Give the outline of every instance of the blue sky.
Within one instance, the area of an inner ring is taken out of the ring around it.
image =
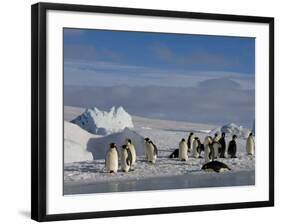
[[[64,86],[92,87],[84,88],[74,91],[75,88],[68,88],[65,102],[69,105],[75,106],[92,107],[96,106],[105,109],[122,104],[130,112],[139,115],[167,119],[192,120],[212,123],[233,122],[242,123],[246,125],[252,124],[254,117],[255,63],[255,38],[249,38],[197,35],[134,32],[76,29],[64,29]],[[167,99],[172,96],[181,100],[190,98],[189,106],[193,107],[187,116],[185,111],[181,114],[176,111],[170,111],[163,114],[163,110],[173,107],[179,107]],[[161,105],[153,107],[150,114],[146,109],[142,110],[131,103],[137,98],[144,109],[149,105]],[[151,92],[146,98],[150,97],[155,101],[142,100],[142,91]],[[133,95],[132,91],[137,89],[140,95]],[[116,91],[108,95],[108,88]],[[83,100],[79,99],[77,91]]]
[[[141,66],[163,69],[180,69],[198,71],[219,71],[238,72],[253,75],[255,70],[254,52],[255,43],[253,38],[225,37],[219,36],[185,35],[136,32],[122,32],[94,30],[82,30],[66,29],[64,32],[64,43],[66,48],[65,55],[66,59],[81,59],[93,61],[102,61],[104,60],[128,65]],[[82,56],[74,54],[78,47],[83,51],[83,47],[89,51]]]

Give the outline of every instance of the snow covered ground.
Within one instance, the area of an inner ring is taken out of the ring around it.
[[[208,173],[201,170],[204,160],[194,158],[190,155],[188,161],[184,162],[174,159],[167,158],[177,147],[181,138],[186,138],[191,131],[203,141],[205,136],[217,127],[213,125],[201,124],[196,124],[184,122],[159,120],[132,116],[134,127],[131,131],[142,137],[149,137],[157,146],[159,150],[159,157],[154,165],[150,164],[145,161],[142,153],[138,152],[138,159],[134,171],[127,173],[119,172],[116,174],[105,173],[103,156],[108,148],[96,149],[97,142],[109,137],[109,135],[104,137],[98,136],[90,137],[83,140],[87,150],[93,153],[95,160],[69,163],[65,163],[64,170],[64,194],[77,194],[127,191],[146,190],[177,189],[182,188],[205,187],[255,185],[255,160],[254,156],[247,156],[245,147],[246,143],[246,139],[241,136],[237,141],[238,148],[237,159],[219,159],[230,167],[232,170],[224,173]],[[65,107],[64,117],[66,122],[71,120],[79,115],[86,110],[72,107]],[[114,141],[120,140],[125,141],[125,136],[120,134],[117,140],[116,133]],[[228,142],[232,136],[226,135],[226,141]],[[95,151],[99,150],[100,154],[95,158]]]

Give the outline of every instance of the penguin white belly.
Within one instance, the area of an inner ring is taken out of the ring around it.
[[[188,158],[187,152],[188,148],[187,144],[184,140],[184,142],[180,142],[179,147],[179,159],[181,160],[185,160],[185,162]]]
[[[134,145],[131,144],[128,146],[130,151],[131,151],[132,157],[132,165],[134,165],[136,161],[136,151]]]
[[[209,144],[213,141],[211,141],[210,137],[207,136],[204,141],[204,150],[205,148],[204,153],[205,162],[209,162],[210,160],[210,155],[209,157],[210,153],[210,149]]]
[[[122,150],[120,158],[121,164],[121,170],[125,172],[128,172],[130,168],[130,165],[128,165],[127,160],[129,155],[128,154],[127,150]]]
[[[194,139],[192,147],[193,149],[193,156],[194,158],[198,158],[199,156],[199,154],[197,150],[199,145],[198,146],[198,142],[199,141],[195,140]]]
[[[193,135],[190,140],[190,152],[193,152],[193,144],[195,136]]]
[[[218,153],[219,147],[218,149],[217,144],[214,144],[213,148],[214,150],[214,158],[217,158],[218,157]]]
[[[247,140],[246,147],[247,153],[253,155],[254,153],[254,142],[253,138],[248,138]]]
[[[111,150],[107,153],[106,160],[106,168],[108,172],[112,172],[116,173],[118,169],[118,154],[116,150]]]
[[[219,173],[220,173],[228,171],[230,171],[226,168],[221,168],[219,169]]]
[[[144,144],[144,155],[146,160],[148,160],[148,144],[146,141]]]
[[[147,149],[147,158],[148,162],[156,163],[154,162],[156,162],[157,155],[155,155],[154,150],[154,148],[152,144],[148,144]]]
[[[205,149],[204,154],[205,162],[209,162],[210,160],[210,156],[209,158],[210,153],[210,149],[209,145],[205,145],[204,147]]]

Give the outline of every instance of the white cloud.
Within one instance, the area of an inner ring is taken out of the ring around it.
[[[196,87],[200,82],[211,79],[230,79],[238,83],[242,89],[254,89],[254,77],[250,75],[246,74],[230,72],[202,71],[194,71],[170,69],[159,69],[148,67],[129,65],[119,63],[100,61],[95,61],[91,62],[80,60],[65,60],[65,85],[83,85],[106,86],[123,85],[125,84],[129,86],[144,86],[151,85],[162,86],[185,87]]]

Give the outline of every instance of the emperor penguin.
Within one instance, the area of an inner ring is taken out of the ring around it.
[[[203,165],[201,169],[207,172],[212,172],[210,171],[217,172],[223,172],[229,170],[231,170],[227,165],[219,161],[212,161],[210,162],[209,162]]]
[[[232,139],[229,143],[228,148],[228,154],[230,157],[231,158],[237,158],[236,154],[237,150],[237,146],[236,142],[237,136],[235,135],[233,135]]]
[[[193,132],[191,132],[188,137],[187,143],[188,147],[188,152],[191,152],[192,144],[195,136]]]
[[[131,139],[127,139],[126,141],[126,145],[127,145],[131,153],[132,157],[132,165],[133,167],[136,162],[136,152],[135,147],[132,143]]]
[[[201,150],[200,145],[201,147],[201,143],[198,137],[195,137],[193,141],[192,147],[193,151],[193,157],[195,158],[199,158]]]
[[[215,159],[216,158],[217,158],[219,154],[219,148],[215,147],[213,147],[212,157],[213,155]],[[218,143],[220,138],[216,132],[213,139],[213,143],[216,142]]]
[[[122,147],[120,159],[121,165],[121,170],[124,172],[128,172],[130,170],[132,163],[132,156],[131,151],[128,146],[129,145],[123,145]]]
[[[111,143],[108,150],[106,154],[105,165],[107,171],[111,173],[117,173],[118,167],[118,152],[117,147],[115,143]]]
[[[148,143],[150,139],[147,137],[144,139],[144,155],[146,160],[148,160],[148,154],[147,150],[148,146]]]
[[[157,149],[156,145],[150,140],[148,140],[145,144],[145,146],[147,154],[147,161],[153,163],[153,165],[156,161],[158,152]]]
[[[255,147],[255,143],[254,138],[252,133],[250,133],[247,139],[246,144],[246,150],[248,155],[253,155],[254,153]]]
[[[170,155],[169,158],[178,158],[179,156],[179,149],[175,149]]]
[[[209,162],[210,160],[211,149],[210,146],[212,144],[213,140],[211,136],[206,136],[204,140],[204,154],[205,162]]]
[[[226,143],[225,138],[225,134],[226,133],[222,132],[221,137],[218,142],[220,143],[221,147],[219,150],[220,158],[225,158]]]
[[[187,161],[188,157],[187,151],[188,149],[186,140],[184,138],[180,141],[179,146],[179,159],[182,161]]]

